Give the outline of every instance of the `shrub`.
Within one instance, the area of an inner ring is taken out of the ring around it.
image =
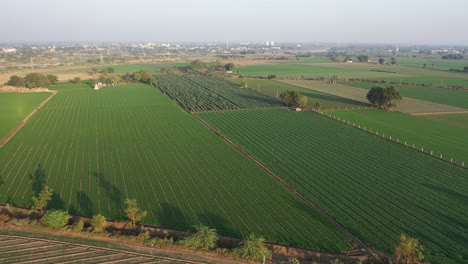
[[[45,214],[41,220],[41,223],[48,227],[52,228],[53,229],[61,229],[65,227],[68,223],[70,216],[67,211],[60,210],[56,210],[52,209]]]
[[[72,227],[71,225],[71,230],[75,232],[81,232],[83,230],[84,226],[84,221],[82,221],[81,219],[73,223]]]
[[[0,221],[4,222],[5,223],[9,221],[10,219],[9,215],[5,214],[0,214]]]
[[[215,248],[218,238],[216,230],[212,229],[207,226],[197,225],[195,227],[197,231],[196,233],[189,237],[185,238],[178,243],[183,246],[193,250],[206,251]]]
[[[106,223],[106,221],[105,217],[100,214],[96,214],[98,215],[94,215],[90,221],[91,226],[93,227],[93,231],[96,232],[102,232]]]
[[[165,237],[166,238],[153,238],[148,240],[144,243],[153,247],[163,248],[165,247],[169,247],[174,245],[174,241],[173,238],[169,238]]]
[[[242,241],[238,247],[234,249],[234,253],[237,257],[248,260],[261,261],[264,257],[269,258],[271,255],[271,251],[266,248],[264,244],[265,238],[261,236],[257,237],[253,234],[250,234],[247,238]]]

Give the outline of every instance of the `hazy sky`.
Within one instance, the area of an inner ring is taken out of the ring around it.
[[[395,0],[391,1],[375,0],[236,0],[229,1],[215,0],[170,0],[166,1],[154,0],[0,0],[0,42],[35,41],[224,41],[258,41],[273,40],[279,42],[348,42],[404,44],[461,44],[468,45],[468,0]]]

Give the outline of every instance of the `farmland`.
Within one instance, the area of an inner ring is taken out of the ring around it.
[[[190,111],[202,111],[223,110],[244,109],[255,108],[276,107],[283,106],[282,102],[274,98],[265,95],[249,88],[241,88],[238,84],[218,78],[211,77],[207,78],[182,76],[162,75],[158,77],[158,87],[165,93],[178,102],[181,106]]]
[[[464,108],[468,108],[468,91],[447,89],[430,87],[413,86],[397,85],[392,85],[400,91],[403,97],[409,97],[422,100],[443,104],[455,106]],[[342,84],[360,88],[369,89],[375,86],[379,86],[383,87],[390,86],[393,84],[378,84],[363,82],[343,82]]]
[[[0,263],[81,263],[112,262],[139,263],[159,263],[163,262],[178,263],[203,263],[205,262],[186,261],[169,257],[152,255],[133,252],[83,244],[64,242],[56,240],[36,238],[18,236],[0,235]]]
[[[448,115],[425,115],[420,117],[431,120],[451,126],[456,127],[462,128],[466,130],[468,130],[468,114],[452,114]]]
[[[428,152],[433,151],[434,155],[438,156],[442,155],[447,158],[452,158],[459,163],[464,162],[468,164],[468,128],[463,129],[452,124],[448,124],[437,121],[428,120],[418,116],[413,116],[397,112],[392,112],[380,110],[348,110],[344,111],[327,111],[327,113],[332,115],[359,125],[393,138],[397,138],[402,142],[406,141],[410,145],[414,144],[419,149],[423,148]],[[441,115],[445,119],[450,118],[450,115]],[[463,124],[462,120],[457,120],[457,124]]]
[[[295,112],[282,109],[201,113],[201,117],[251,154],[303,195],[370,246],[388,252],[393,252],[399,236],[403,232],[419,238],[426,249],[429,261],[447,262],[446,256],[460,261],[468,259],[468,230],[466,224],[468,220],[468,206],[465,195],[468,191],[468,185],[462,184],[468,176],[467,171],[385,140],[313,112]]]
[[[128,197],[137,199],[143,209],[149,211],[144,223],[185,230],[194,224],[203,223],[218,229],[221,234],[241,237],[252,232],[263,235],[269,240],[288,244],[307,246],[323,250],[338,251],[349,249],[354,246],[345,235],[253,162],[225,142],[153,87],[144,85],[113,86],[96,91],[89,89],[61,89],[0,151],[0,173],[3,183],[0,188],[0,202],[30,207],[31,197],[47,184],[55,191],[50,207],[68,209],[71,213],[89,216],[99,213],[114,219],[123,219],[123,201]]]
[[[41,93],[0,93],[0,140],[3,138],[25,118],[42,102],[52,94],[50,93],[45,92]]]
[[[253,79],[242,79],[233,79],[232,81],[239,83],[243,82],[247,83],[248,87],[257,91],[265,94],[272,97],[275,97],[283,92],[287,90],[300,92],[304,95],[308,97],[308,102],[307,106],[313,109],[313,105],[317,102],[321,104],[321,109],[334,109],[343,108],[360,107],[368,105],[361,102],[355,101],[340,97],[318,92],[316,91],[285,83],[271,80]]]
[[[283,82],[299,86],[305,88],[321,92],[343,97],[362,102],[368,102],[366,95],[369,90],[338,84],[329,84],[324,82],[301,80],[283,80]],[[397,104],[396,110],[401,112],[413,114],[416,113],[439,112],[455,112],[466,111],[466,109],[448,105],[435,103],[416,99],[407,97],[405,97]]]

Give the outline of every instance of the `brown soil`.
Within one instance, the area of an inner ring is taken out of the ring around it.
[[[433,112],[417,113],[416,113],[411,114],[417,116],[430,115],[438,115],[455,114],[464,114],[468,113],[468,110],[464,111],[458,111],[442,112]]]

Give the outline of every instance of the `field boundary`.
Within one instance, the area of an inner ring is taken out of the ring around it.
[[[40,104],[24,119],[11,131],[2,139],[0,141],[0,148],[1,148],[26,124],[29,119],[49,101],[52,97],[56,95],[58,91],[52,90],[48,91],[52,93],[52,94]]]
[[[369,249],[366,244],[361,241],[355,236],[350,232],[339,224],[331,217],[314,204],[307,199],[299,193],[282,179],[274,173],[248,153],[239,146],[230,140],[223,134],[210,125],[205,121],[193,113],[187,112],[195,118],[206,127],[212,131],[230,145],[239,151],[245,156],[252,161],[266,172],[295,195],[303,201],[336,227],[345,234],[352,239],[352,241],[356,243],[355,251],[357,249],[363,253],[363,255],[374,255],[374,252]]]

